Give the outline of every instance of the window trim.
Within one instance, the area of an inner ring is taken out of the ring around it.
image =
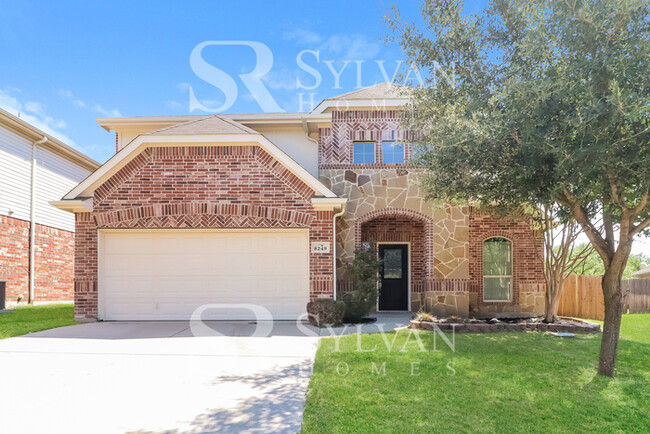
[[[382,153],[382,164],[405,164],[407,160],[406,157],[406,143],[397,141],[398,140],[383,140],[381,141]],[[384,144],[392,144],[389,146],[395,146],[395,144],[399,144],[402,150],[402,161],[398,163],[392,162],[386,162],[384,156],[385,158],[386,153],[384,151]]]
[[[375,141],[364,140],[361,140],[357,141],[353,141],[352,144],[352,164],[357,165],[362,165],[377,164],[377,142]],[[360,143],[372,144],[373,146],[373,162],[369,163],[356,163],[355,160],[355,149],[354,149],[356,144],[362,144]]]
[[[503,236],[496,235],[484,239],[481,243],[482,279],[482,301],[485,303],[508,303],[513,301],[514,297],[514,243],[510,238]],[[511,267],[509,275],[485,275],[483,264],[484,259],[483,256],[483,249],[485,242],[491,239],[495,239],[496,238],[504,239],[509,242],[510,252],[510,262]],[[485,299],[485,278],[509,278],[510,280],[508,299],[494,300],[489,300]]]

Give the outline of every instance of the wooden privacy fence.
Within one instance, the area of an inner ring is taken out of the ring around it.
[[[564,291],[559,304],[558,315],[598,320],[604,320],[604,297],[602,291],[602,276],[572,275],[565,280]],[[622,290],[625,295],[624,304],[624,312],[635,313],[650,313],[650,279],[632,279],[622,281]]]
[[[602,276],[570,275],[565,281],[564,286],[564,290],[559,304],[558,315],[597,320],[604,320],[604,298],[601,285]]]
[[[650,279],[632,279],[623,281],[623,291],[627,290],[626,307],[629,311],[629,313],[650,313]]]

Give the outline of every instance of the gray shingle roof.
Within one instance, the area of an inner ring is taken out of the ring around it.
[[[230,134],[258,134],[257,132],[237,122],[220,115],[216,114],[209,116],[203,117],[153,131],[145,134],[150,135],[207,135]]]
[[[380,99],[389,99],[402,98],[407,99],[410,88],[396,84],[392,84],[388,82],[384,82],[368,87],[360,89],[331,98],[333,100],[357,100]]]

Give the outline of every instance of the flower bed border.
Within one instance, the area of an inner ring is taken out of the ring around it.
[[[440,331],[453,331],[463,333],[513,332],[534,331],[552,332],[587,333],[598,333],[602,330],[599,324],[587,321],[570,318],[560,318],[563,319],[573,321],[573,324],[568,324],[546,323],[542,322],[536,323],[511,323],[501,322],[492,324],[488,323],[443,323],[423,321],[411,320],[409,327],[412,328],[432,331],[436,325]]]

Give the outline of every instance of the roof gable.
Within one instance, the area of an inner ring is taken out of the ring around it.
[[[243,131],[236,134],[228,134],[224,132],[217,134],[179,134],[173,135],[169,132],[173,127],[163,129],[169,134],[144,134],[139,136],[112,157],[102,166],[63,197],[63,201],[54,201],[55,206],[66,209],[62,203],[66,201],[79,201],[91,197],[96,189],[147,148],[151,147],[196,146],[203,145],[218,146],[222,145],[241,146],[254,144],[259,146],[312,189],[316,196],[328,198],[338,198],[335,194],[317,179],[264,136],[256,132],[248,133]]]

